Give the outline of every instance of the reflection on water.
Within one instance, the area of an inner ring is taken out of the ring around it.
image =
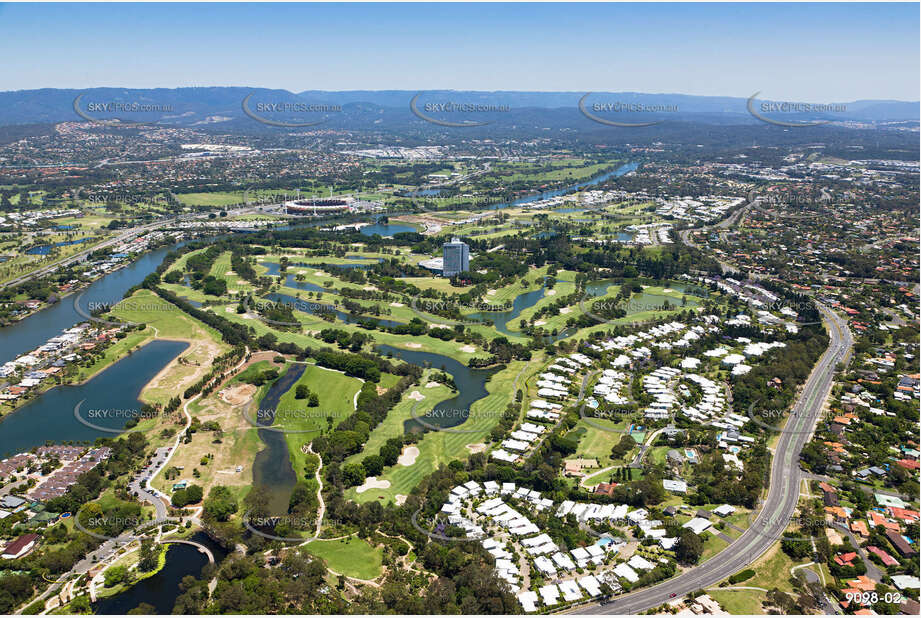
[[[80,417],[99,426],[121,429],[128,418],[123,414],[115,418],[104,410],[140,410],[141,403],[138,398],[142,389],[171,361],[189,346],[187,342],[155,340],[120,360],[84,384],[71,386],[58,386],[38,396],[0,421],[0,454],[8,455],[26,451],[49,441],[60,443],[70,441],[92,441],[99,437],[113,437],[118,434],[99,431],[81,423],[74,417],[74,409],[81,401]]]
[[[386,345],[382,345],[377,348],[378,353],[384,355],[391,354],[406,361],[424,368],[442,369],[452,376],[458,389],[458,394],[453,397],[438,404],[430,410],[423,401],[417,408],[416,415],[424,419],[428,424],[439,427],[453,427],[461,424],[467,419],[471,406],[477,401],[489,395],[484,385],[498,369],[472,369],[452,358],[433,353],[411,350],[405,350]],[[427,429],[412,418],[404,422],[404,429],[406,433],[421,431]]]
[[[267,488],[269,495],[269,513],[275,515],[287,514],[291,494],[297,482],[296,474],[292,466],[284,432],[260,429],[258,433],[266,448],[257,453],[253,465],[253,474],[254,486]],[[288,371],[274,382],[257,406],[261,414],[250,414],[259,425],[270,426],[274,423],[274,413],[282,396],[300,379],[306,369],[306,365],[294,364],[289,367]]]
[[[379,235],[383,237],[391,237],[397,233],[416,232],[416,228],[408,225],[394,224],[383,224],[378,223],[371,225],[361,227],[361,234],[368,236]]]
[[[180,544],[169,544],[164,567],[156,574],[141,581],[124,591],[114,596],[101,599],[92,606],[96,615],[123,615],[143,603],[153,606],[152,612],[157,615],[168,615],[172,613],[176,598],[181,594],[180,585],[183,578],[188,575],[197,577],[208,563],[207,556],[196,547]],[[206,534],[199,532],[188,539],[204,545],[213,553],[216,562],[220,563],[226,556],[225,550],[209,538]]]
[[[614,170],[592,178],[588,180],[565,187],[561,189],[545,192],[517,199],[513,201],[500,203],[490,206],[489,209],[501,209],[519,206],[538,201],[560,196],[574,191],[578,191],[599,183],[614,177],[619,177],[636,170],[640,164],[636,163],[628,163]]]

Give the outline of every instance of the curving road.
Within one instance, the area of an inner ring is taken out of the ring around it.
[[[830,338],[829,346],[816,365],[806,383],[775,449],[772,465],[769,492],[756,519],[748,530],[715,557],[677,577],[649,588],[615,598],[606,605],[590,604],[569,613],[601,614],[637,614],[698,590],[712,586],[749,565],[776,543],[791,520],[798,501],[803,474],[798,465],[800,451],[810,437],[832,386],[836,364],[849,356],[853,341],[845,321],[825,306],[817,304],[826,321]]]

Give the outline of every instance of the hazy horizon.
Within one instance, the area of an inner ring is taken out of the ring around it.
[[[26,56],[29,61],[8,65],[0,89],[10,91],[50,88],[171,88],[256,83],[287,91],[430,90],[544,92],[627,92],[746,98],[759,91],[766,97],[795,101],[919,100],[919,5],[903,3],[721,4],[323,4],[74,4],[0,4],[0,51],[8,57]]]

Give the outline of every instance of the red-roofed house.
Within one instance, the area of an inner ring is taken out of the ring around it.
[[[919,514],[917,511],[895,507],[889,507],[889,511],[893,518],[901,520],[910,523],[912,523],[919,520]]]
[[[848,552],[843,554],[839,554],[834,557],[834,560],[838,565],[843,566],[854,567],[853,561],[857,556],[856,552]]]
[[[882,526],[888,530],[894,530],[897,532],[901,529],[898,523],[890,521],[881,514],[875,511],[870,511],[869,516],[873,527]]]
[[[875,589],[876,583],[868,577],[864,575],[860,575],[857,579],[846,581],[847,585],[851,588],[855,588],[862,591],[874,591]]]
[[[885,551],[875,546],[868,546],[867,549],[870,552],[878,556],[882,561],[884,565],[888,567],[898,565],[898,561]]]

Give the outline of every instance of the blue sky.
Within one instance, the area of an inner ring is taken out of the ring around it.
[[[229,85],[273,87],[291,90],[428,89],[611,91],[747,96],[758,90],[774,100],[847,101],[858,99],[919,100],[919,4],[521,4],[0,4],[0,90],[58,87],[81,88],[97,86],[154,87]]]

